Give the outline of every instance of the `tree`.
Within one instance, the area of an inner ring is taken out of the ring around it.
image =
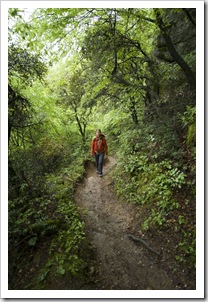
[[[73,206],[73,191],[78,179],[83,175],[91,128],[99,126],[108,136],[108,140],[119,159],[115,176],[115,187],[123,200],[138,203],[141,209],[145,206],[148,216],[143,225],[144,229],[154,226],[161,228],[165,226],[174,232],[175,228],[184,228],[188,239],[184,238],[181,244],[176,243],[183,248],[188,246],[186,256],[194,256],[194,214],[188,212],[189,206],[194,204],[195,190],[195,81],[195,11],[190,9],[148,9],[126,8],[104,8],[90,9],[51,8],[35,10],[26,17],[27,10],[11,9],[9,27],[9,140],[10,144],[9,169],[9,208],[10,222],[9,243],[16,262],[16,249],[21,250],[19,260],[29,247],[38,247],[39,239],[48,241],[53,256],[47,263],[44,277],[53,270],[64,275],[66,267],[75,272],[80,267],[77,255],[66,265],[69,253],[79,249],[83,233]],[[177,215],[182,210],[185,217]],[[185,218],[190,223],[185,226]],[[49,238],[52,231],[53,241]]]
[[[174,45],[170,35],[168,32],[169,26],[170,28],[169,23],[165,24],[164,20],[163,22],[162,14],[160,10],[161,9],[154,9],[157,23],[161,31],[167,47],[173,59],[181,68],[185,74],[187,78],[191,90],[195,90],[196,88],[196,80],[194,75],[191,69],[176,49]]]
[[[138,26],[144,26],[143,21],[139,21],[139,15],[143,16],[145,12],[139,12],[135,9],[114,9],[106,11],[104,9],[101,16],[97,16],[98,20],[93,27],[89,27],[82,46],[82,52],[84,57],[90,61],[96,73],[103,75],[104,82],[106,77],[110,80],[104,91],[102,86],[100,95],[114,96],[114,98],[120,99],[120,105],[124,102],[135,124],[138,124],[138,111],[143,108],[142,101],[146,104],[147,99],[146,96],[148,93],[151,98],[156,98],[158,89],[157,80],[154,61],[151,57],[151,43],[142,44],[142,33],[138,30]],[[148,29],[146,25],[146,34],[148,31],[150,36],[154,30],[155,24],[148,24]]]
[[[14,143],[15,142],[19,145],[25,141],[29,141],[32,142],[31,127],[36,125],[41,122],[32,122],[32,118],[34,114],[31,104],[27,97],[28,96],[23,96],[21,91],[28,85],[32,85],[36,78],[41,80],[46,71],[45,65],[34,55],[29,54],[28,52],[18,47],[12,46],[9,47],[8,62],[8,75],[9,79],[8,92],[8,103],[9,115],[8,120],[9,126],[8,130],[8,135],[9,143],[13,132]]]
[[[89,94],[87,85],[87,81],[90,80],[90,75],[88,75],[87,71],[81,68],[82,63],[77,63],[78,58],[73,61],[67,61],[61,65],[59,69],[55,68],[55,74],[53,73],[48,77],[48,81],[49,85],[53,91],[56,96],[56,101],[57,105],[65,109],[67,113],[67,124],[72,123],[76,123],[78,130],[84,145],[86,141],[86,131],[89,121],[95,102],[92,95]],[[56,76],[55,82],[53,76]]]

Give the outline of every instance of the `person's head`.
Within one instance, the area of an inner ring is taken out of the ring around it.
[[[98,129],[96,131],[96,136],[98,136],[99,137],[101,133],[101,131],[102,130]]]

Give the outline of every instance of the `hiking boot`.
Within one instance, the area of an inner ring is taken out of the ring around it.
[[[97,176],[102,177],[103,177],[103,174],[100,174]]]

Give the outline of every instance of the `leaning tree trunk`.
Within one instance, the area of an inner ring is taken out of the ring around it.
[[[155,9],[156,19],[157,19],[157,23],[161,31],[165,41],[170,54],[174,60],[181,68],[185,74],[187,78],[191,90],[194,91],[196,88],[196,80],[194,75],[190,67],[189,66],[179,54],[174,46],[170,36],[167,32],[167,30],[161,16],[160,17],[160,13],[158,9]]]

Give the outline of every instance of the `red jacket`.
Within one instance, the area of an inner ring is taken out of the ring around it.
[[[99,153],[104,152],[107,156],[108,154],[108,148],[106,140],[104,135],[102,134],[101,133],[99,137],[96,136],[92,141],[91,146],[91,154],[93,157],[95,153]]]

